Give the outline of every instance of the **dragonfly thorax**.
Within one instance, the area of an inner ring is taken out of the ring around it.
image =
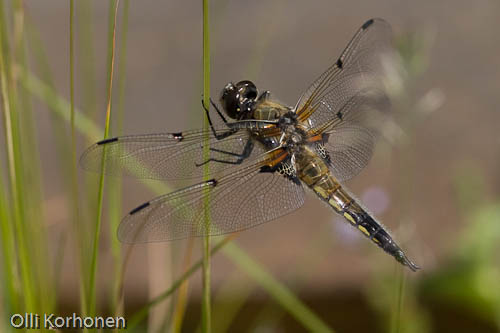
[[[280,138],[280,143],[288,148],[293,150],[295,146],[297,147],[303,143],[306,133],[301,129],[297,125],[297,120],[295,112],[290,111],[280,117],[278,125],[281,130],[282,134]]]

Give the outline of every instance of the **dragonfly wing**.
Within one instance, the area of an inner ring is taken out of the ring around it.
[[[385,93],[384,82],[386,63],[390,63],[393,56],[392,41],[392,31],[389,24],[381,19],[371,19],[362,26],[349,43],[338,60],[317,79],[300,98],[295,109],[299,120],[305,122],[312,128],[320,126],[336,117],[343,117],[338,112],[356,95],[361,91],[368,93],[375,91],[379,93]]]
[[[323,147],[327,151],[331,161],[331,171],[341,181],[347,180],[358,174],[368,163],[373,152],[375,142],[380,135],[383,126],[390,114],[391,104],[386,92],[384,81],[386,76],[385,72],[388,64],[393,60],[392,39],[392,32],[388,23],[381,19],[373,19],[366,22],[358,31],[349,43],[338,60],[317,79],[301,97],[296,107],[297,118],[309,129],[310,136],[323,134]]]
[[[345,181],[357,175],[369,162],[373,153],[375,144],[381,133],[382,124],[388,117],[379,110],[386,110],[390,109],[390,102],[385,94],[371,94],[367,95],[361,92],[357,95],[353,96],[351,101],[347,103],[341,111],[343,115],[342,119],[332,119],[329,123],[325,123],[321,129],[324,138],[323,144],[331,160],[330,168],[334,176],[340,181]]]
[[[180,133],[170,133],[126,136],[103,140],[93,145],[86,150],[81,157],[80,162],[84,169],[114,175],[129,175],[144,179],[161,179],[168,180],[202,178],[204,170],[203,163],[207,161],[204,153],[205,139],[210,149],[209,156],[212,160],[208,164],[210,173],[215,175],[235,165],[251,137],[250,133],[245,130],[241,130],[225,138],[218,140],[210,130],[196,130]],[[253,149],[243,161],[247,162],[264,153],[264,148],[255,143]],[[218,135],[227,132],[228,128],[216,130]]]
[[[269,162],[264,160],[249,166],[238,168],[230,173],[159,197],[138,207],[130,212],[123,220],[118,229],[118,238],[125,243],[137,243],[163,241],[208,235],[219,235],[243,230],[274,219],[291,212],[300,207],[304,202],[304,189],[295,175],[290,175],[290,168],[282,168],[278,170],[287,170],[288,174],[277,171],[271,172],[268,166]],[[204,204],[208,205],[211,219],[211,223],[207,226],[204,211]],[[285,162],[280,166],[286,166]]]

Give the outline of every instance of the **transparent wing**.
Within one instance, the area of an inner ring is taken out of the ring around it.
[[[172,240],[207,235],[219,235],[243,230],[274,219],[278,217],[289,213],[300,207],[304,202],[304,190],[297,178],[285,175],[277,171],[273,172],[262,172],[262,166],[266,164],[260,162],[247,167],[243,167],[229,174],[161,196],[136,208],[124,218],[118,229],[118,238],[124,243],[137,243]],[[204,203],[208,203],[211,219],[211,225],[206,226],[203,207]]]
[[[391,45],[392,32],[388,23],[381,19],[373,19],[368,21],[361,27],[347,46],[338,60],[313,83],[300,99],[296,107],[296,112],[299,120],[308,128],[311,135],[325,133],[324,147],[330,155],[332,172],[342,182],[358,174],[367,164],[371,157],[376,139],[379,137],[382,125],[390,114],[390,101],[386,94],[384,81],[387,65],[392,61],[393,53]]]
[[[375,90],[380,92],[385,90],[383,82],[384,76],[384,63],[390,60],[393,55],[391,46],[392,32],[389,24],[381,19],[371,19],[361,27],[347,46],[338,60],[317,79],[300,98],[295,109],[300,120],[305,121],[312,127],[320,126],[334,117],[338,117],[338,113],[347,102],[360,91],[366,91]]]
[[[369,162],[373,153],[375,143],[380,134],[380,129],[386,118],[384,115],[379,114],[380,110],[388,110],[390,107],[390,102],[385,94],[366,94],[363,91],[352,97],[350,101],[341,110],[344,114],[343,119],[334,118],[329,122],[324,124],[321,129],[324,138],[323,143],[331,161],[330,168],[334,176],[340,181],[345,181],[357,175]]]
[[[84,169],[99,172],[103,171],[109,175],[123,174],[145,179],[166,179],[170,180],[202,178],[204,170],[203,164],[208,160],[204,157],[205,139],[208,135],[208,144],[210,148],[208,165],[210,173],[214,175],[234,166],[241,157],[249,140],[251,140],[249,132],[245,130],[241,130],[219,141],[210,130],[195,130],[186,132],[126,136],[103,140],[89,147],[81,156],[80,163]],[[255,144],[244,161],[249,162],[266,151],[259,144]],[[217,134],[227,133],[228,128],[215,130]]]

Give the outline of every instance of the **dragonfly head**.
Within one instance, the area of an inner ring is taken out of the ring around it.
[[[238,84],[229,83],[225,86],[221,94],[220,102],[224,110],[229,117],[237,120],[246,118],[253,110],[257,98],[258,92],[255,84],[250,81],[245,80],[237,83]]]

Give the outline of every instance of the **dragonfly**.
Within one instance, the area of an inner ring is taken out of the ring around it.
[[[269,91],[259,91],[254,83],[247,80],[227,84],[222,90],[218,106],[212,99],[209,106],[203,105],[209,124],[208,128],[182,132],[123,136],[105,139],[94,144],[83,153],[80,163],[84,169],[112,175],[128,175],[142,178],[174,181],[185,179],[192,180],[193,184],[141,204],[124,217],[117,231],[118,239],[125,243],[155,242],[238,232],[281,217],[300,208],[305,202],[305,188],[309,188],[322,201],[375,244],[413,272],[420,268],[406,256],[387,229],[341,184],[357,175],[368,163],[373,153],[375,142],[381,136],[384,123],[390,115],[391,105],[385,86],[385,65],[392,52],[392,29],[386,21],[375,18],[365,22],[350,41],[338,59],[309,86],[293,108],[274,99]],[[219,125],[215,126],[210,114],[211,107],[221,120]]]

